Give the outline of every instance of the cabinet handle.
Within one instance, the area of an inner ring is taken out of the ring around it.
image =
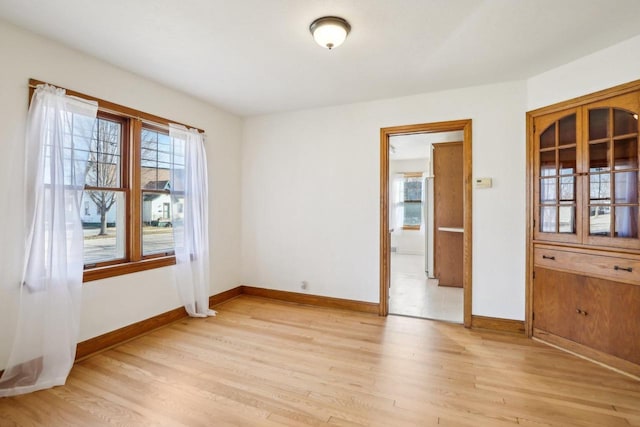
[[[587,312],[578,308],[577,307],[576,312],[577,314],[581,314],[585,316],[589,315],[588,314]]]
[[[551,260],[555,260],[555,256],[542,255],[542,258],[545,259]]]
[[[621,267],[617,265],[615,265],[614,268],[614,270],[618,271],[620,270],[624,271],[631,272],[633,271],[632,267]]]

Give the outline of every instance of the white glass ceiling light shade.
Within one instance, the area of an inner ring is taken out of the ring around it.
[[[342,44],[350,31],[351,27],[347,21],[341,18],[332,16],[327,16],[319,18],[312,22],[309,29],[315,40],[320,46],[330,49],[330,50]]]

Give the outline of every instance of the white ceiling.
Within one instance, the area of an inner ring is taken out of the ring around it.
[[[175,0],[0,0],[0,17],[6,20],[141,75],[200,98],[229,111],[244,116],[378,99],[488,83],[526,78],[639,34],[640,0]],[[321,48],[313,42],[307,26],[322,15],[338,15],[351,22],[352,30],[344,45],[331,51]]]
[[[462,141],[464,136],[462,131],[452,131],[447,132],[421,133],[417,134],[395,135],[391,136],[389,140],[391,147],[389,158],[392,160],[403,160],[431,158],[430,152],[432,144],[456,141]]]

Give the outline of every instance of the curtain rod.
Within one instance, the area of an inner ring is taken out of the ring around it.
[[[116,104],[77,92],[52,84],[44,82],[36,84],[29,82],[28,87],[33,89],[42,84],[47,84],[54,87],[63,89],[67,92],[70,92],[70,96],[81,101],[94,101],[98,103],[98,110],[104,112],[120,116],[138,120],[141,122],[145,123],[168,130],[170,129],[170,125],[142,117],[139,115],[131,114],[123,111],[111,109],[100,105],[101,103],[106,103],[116,105]],[[200,133],[205,134],[204,130],[181,123],[158,117],[166,122],[184,126],[188,129],[195,129]],[[127,107],[122,107],[128,110],[137,111],[137,110]]]

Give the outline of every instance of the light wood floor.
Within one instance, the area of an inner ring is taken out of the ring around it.
[[[278,425],[345,426],[516,426],[640,426],[640,382],[523,337],[467,330],[461,326],[413,318],[391,316],[387,318],[344,311],[309,307],[244,296],[219,306],[216,318],[184,320],[76,364],[66,386],[18,397],[0,399],[0,426],[53,426],[157,426],[274,426]]]

